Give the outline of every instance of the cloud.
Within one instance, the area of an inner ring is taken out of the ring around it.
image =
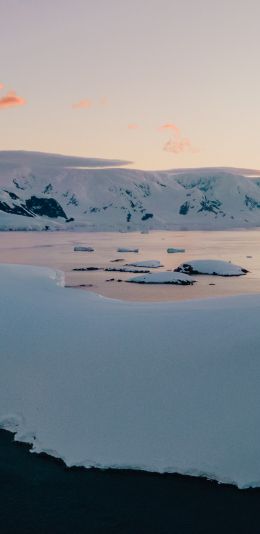
[[[173,123],[165,123],[158,129],[161,131],[171,132],[171,137],[165,143],[163,146],[163,150],[170,153],[179,154],[185,152],[197,153],[198,149],[193,146],[190,141],[188,137],[182,137],[180,129]]]
[[[4,88],[4,84],[0,83],[0,90]]]
[[[192,147],[190,140],[188,138],[184,138],[176,139],[170,138],[164,145],[163,150],[169,152],[173,152],[171,153],[178,154],[186,151],[190,152],[193,152],[194,150]]]
[[[71,106],[75,109],[90,109],[88,108],[92,107],[92,102],[88,99],[83,99],[76,103]]]
[[[16,93],[12,91],[13,92],[8,92],[6,95],[1,98],[0,99],[0,109],[24,105],[26,103],[25,99],[24,99],[16,94]]]
[[[162,125],[159,128],[160,131],[170,130],[174,132],[177,135],[179,135],[179,128],[173,123],[166,123]]]
[[[129,123],[127,127],[129,130],[134,130],[139,128],[139,125],[135,123]]]

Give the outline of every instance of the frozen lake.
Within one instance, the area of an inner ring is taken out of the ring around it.
[[[249,293],[260,293],[260,229],[245,231],[189,232],[154,231],[148,234],[134,233],[94,233],[50,232],[0,232],[0,263],[15,263],[46,266],[61,269],[65,272],[65,281],[67,286],[86,286],[84,288],[109,297],[136,301],[180,300]],[[246,276],[229,278],[206,276],[196,276],[197,283],[192,286],[148,286],[123,283],[134,275],[129,273],[96,271],[90,272],[73,272],[72,269],[80,267],[118,267],[133,261],[150,260],[160,260],[163,266],[160,270],[173,270],[181,263],[196,259],[220,259],[238,264],[250,271]],[[86,245],[94,248],[95,252],[73,252],[74,245]],[[117,247],[139,248],[139,253],[117,253]],[[186,253],[168,254],[166,249],[172,247],[184,248]],[[125,260],[117,263],[110,262],[120,257]]]

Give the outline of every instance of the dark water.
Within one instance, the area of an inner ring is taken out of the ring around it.
[[[79,533],[102,534],[118,533],[129,534],[165,534],[232,533],[255,534],[260,533],[260,490],[250,490],[242,491],[230,486],[225,486],[201,479],[174,475],[160,475],[139,472],[110,470],[104,471],[79,468],[67,469],[62,462],[43,455],[29,454],[29,446],[13,442],[13,435],[0,429],[0,534],[32,533],[43,534]]]

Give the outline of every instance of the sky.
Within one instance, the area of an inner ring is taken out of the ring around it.
[[[211,166],[234,166],[260,169],[260,30],[260,0],[43,0],[0,0],[0,150],[32,150],[96,158],[110,158],[132,161],[135,168],[158,169]]]

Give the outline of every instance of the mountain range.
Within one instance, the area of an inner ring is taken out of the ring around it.
[[[0,151],[0,230],[75,230],[96,231],[147,231],[153,229],[181,230],[243,228],[260,226],[260,171],[246,169],[224,168],[177,169],[164,171],[144,171],[127,168],[127,162],[116,160],[105,160],[90,158],[82,158],[34,152],[10,151]]]

